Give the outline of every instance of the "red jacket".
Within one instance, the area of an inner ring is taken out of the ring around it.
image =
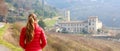
[[[27,28],[23,27],[20,34],[20,39],[19,43],[22,48],[26,51],[42,51],[42,50],[45,46],[47,42],[46,39],[43,29],[41,27],[40,28],[38,24],[35,24],[35,27],[34,34],[35,32],[33,40],[29,43],[27,45],[25,42],[25,35],[26,29]]]

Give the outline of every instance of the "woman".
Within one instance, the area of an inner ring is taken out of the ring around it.
[[[26,26],[22,28],[20,35],[20,39],[19,43],[22,48],[26,51],[42,51],[42,50],[46,45],[47,42],[46,39],[43,29],[40,27],[39,26],[37,23],[36,15],[34,14],[30,14],[28,17],[28,21]]]

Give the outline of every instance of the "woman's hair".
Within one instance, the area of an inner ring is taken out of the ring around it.
[[[36,20],[36,15],[32,13],[32,15],[31,13],[28,17],[28,21],[26,27],[26,43],[27,43],[31,42],[34,36],[34,23]]]

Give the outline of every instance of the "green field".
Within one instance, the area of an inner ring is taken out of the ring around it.
[[[48,20],[44,21],[47,27],[50,27],[54,26],[55,22],[56,24],[56,20],[54,19],[50,19],[52,20]]]

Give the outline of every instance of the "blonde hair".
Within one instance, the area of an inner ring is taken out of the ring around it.
[[[36,20],[36,15],[32,13],[32,15],[31,13],[28,17],[28,21],[26,27],[26,43],[27,43],[31,42],[34,36],[34,24]]]

